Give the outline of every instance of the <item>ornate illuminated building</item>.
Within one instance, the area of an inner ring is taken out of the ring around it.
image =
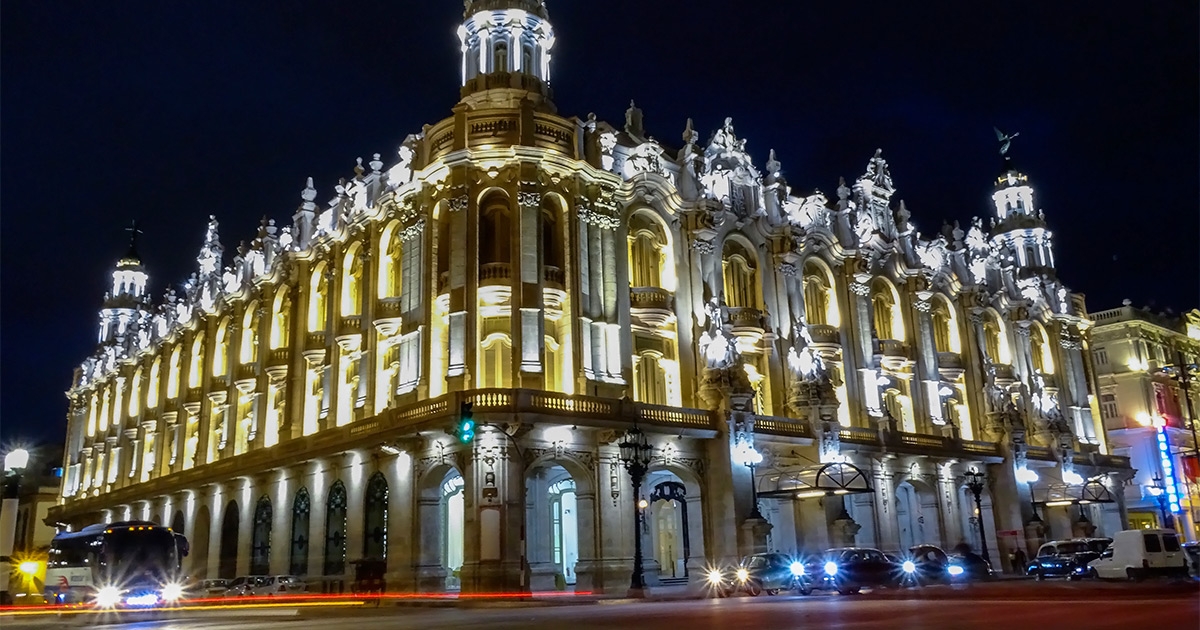
[[[647,135],[640,110],[631,105],[622,126],[556,114],[548,81],[555,38],[544,4],[535,0],[474,0],[460,25],[462,89],[451,116],[407,138],[396,157],[364,160],[321,202],[310,179],[289,226],[266,220],[250,242],[226,257],[213,218],[184,291],[152,302],[136,251],[119,261],[101,316],[99,348],[77,371],[72,389],[63,498],[51,518],[76,526],[95,519],[153,518],[183,530],[191,541],[193,576],[292,572],[328,586],[346,578],[355,559],[385,559],[392,590],[537,591],[564,583],[592,591],[625,589],[633,562],[636,498],[617,446],[632,425],[646,432],[654,451],[646,481],[643,536],[649,581],[700,577],[700,567],[758,550],[814,551],[851,542],[892,550],[923,542],[980,547],[981,528],[995,563],[1044,536],[1122,527],[1121,494],[1108,491],[1129,474],[1128,459],[1111,455],[1093,406],[1084,301],[1057,280],[1051,235],[1026,175],[1008,163],[994,183],[994,215],[928,238],[918,233],[879,152],[831,198],[790,187],[773,152],[760,172],[729,119],[704,142],[689,120],[679,148],[669,150]],[[450,433],[463,402],[472,402],[479,435],[465,445]],[[978,515],[962,475],[974,467],[988,475]]]
[[[1200,310],[1195,309],[1181,316],[1161,313],[1134,307],[1128,299],[1122,306],[1091,314],[1095,323],[1090,339],[1099,395],[1099,413],[1109,433],[1114,453],[1130,456],[1136,475],[1124,488],[1132,527],[1164,527],[1171,524],[1189,540],[1200,540],[1200,464],[1197,460],[1197,427],[1195,413],[1200,407],[1200,373],[1196,368],[1200,357]]]

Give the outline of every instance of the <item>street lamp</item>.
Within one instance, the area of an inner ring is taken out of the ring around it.
[[[1030,523],[1040,522],[1041,520],[1038,514],[1034,494],[1034,485],[1039,479],[1039,475],[1033,470],[1023,466],[1017,470],[1016,476],[1018,480],[1027,483],[1030,493],[1032,516]]]
[[[983,516],[981,502],[981,496],[985,486],[987,478],[984,473],[973,468],[965,474],[966,487],[971,491],[974,496],[979,526],[981,547],[982,551],[981,556],[990,565],[991,563],[986,539],[985,520]]]
[[[29,463],[30,456],[28,451],[22,448],[17,448],[8,452],[4,458],[3,500],[0,504],[0,604],[7,605],[11,603],[9,592],[9,583],[11,571],[11,558],[14,548],[16,524],[19,499],[19,486],[22,473]]]
[[[1156,499],[1159,508],[1162,521],[1162,527],[1166,529],[1174,529],[1173,519],[1170,519],[1167,509],[1167,505],[1166,486],[1163,479],[1160,475],[1156,474],[1151,481],[1151,485],[1146,487],[1146,491]]]
[[[633,485],[634,525],[634,564],[629,595],[639,597],[644,595],[645,586],[643,570],[642,541],[642,521],[643,507],[641,497],[641,485],[652,459],[653,449],[646,436],[635,424],[626,433],[618,445],[621,460],[629,474]]]
[[[765,520],[760,510],[755,479],[755,467],[763,461],[763,456],[754,447],[749,439],[742,438],[734,450],[734,462],[749,467],[750,474],[752,497],[752,508],[749,519]]]

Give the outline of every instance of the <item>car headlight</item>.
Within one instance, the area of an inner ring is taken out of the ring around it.
[[[162,589],[162,600],[168,602],[174,602],[182,599],[183,593],[183,586],[177,583],[167,583]]]
[[[104,608],[110,608],[115,606],[120,602],[120,590],[113,586],[108,586],[100,589],[97,593],[95,599],[97,605]]]
[[[836,563],[832,561],[829,561],[824,564],[824,570],[826,574],[831,576],[836,575],[838,571],[838,567]]]
[[[954,564],[948,566],[947,570],[950,576],[961,576],[964,572],[964,568],[959,565],[952,565]]]
[[[910,574],[914,573],[916,570],[916,566],[914,562],[910,560],[907,560],[902,563],[902,569],[905,573]]]
[[[803,564],[798,561],[793,561],[790,566],[790,570],[791,574],[795,577],[799,577],[805,575],[805,569]]]
[[[747,569],[743,568],[737,569],[735,574],[738,581],[740,582],[744,582],[748,581],[749,577],[749,573]]]
[[[723,580],[723,576],[721,571],[717,569],[712,569],[708,571],[706,578],[710,585],[719,585]]]

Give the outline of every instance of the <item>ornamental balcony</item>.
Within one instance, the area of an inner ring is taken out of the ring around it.
[[[257,363],[240,364],[236,368],[235,380],[239,381],[254,380],[257,378],[259,371]]]
[[[963,374],[965,370],[965,366],[962,357],[959,353],[949,352],[937,352],[937,365],[939,374],[943,379],[951,381],[957,381]]]
[[[401,307],[401,297],[388,297],[379,299],[376,305],[375,310],[376,321],[400,318],[402,314]]]
[[[361,315],[353,315],[340,318],[337,335],[340,336],[360,334],[362,331],[362,319]]]
[[[307,332],[305,339],[305,350],[320,350],[326,348],[325,335],[325,331],[317,331],[315,332]]]
[[[663,289],[656,287],[630,287],[630,300],[631,308],[638,309],[647,309],[660,310],[669,312],[673,312],[673,294]]]
[[[809,334],[814,344],[819,347],[826,347],[830,349],[835,349],[841,345],[841,336],[839,328],[831,325],[823,324],[810,324],[808,327]]]
[[[185,398],[185,402],[190,403],[197,403],[201,401],[202,397],[202,387],[193,387],[186,390]]]
[[[883,366],[889,369],[895,370],[899,370],[911,363],[907,346],[902,341],[891,339],[877,339],[874,343],[874,354],[879,357]]]
[[[274,367],[287,366],[290,361],[290,348],[286,347],[272,349],[268,357],[267,366],[270,367]]]
[[[755,330],[761,333],[765,329],[764,322],[763,312],[758,309],[750,307],[729,307],[729,320],[735,331],[738,329],[750,329]]]
[[[486,263],[480,266],[479,277],[479,286],[506,286],[511,284],[512,271],[510,263]]]
[[[561,268],[554,266],[543,266],[543,276],[544,286],[548,288],[553,288],[563,290],[565,289],[564,273]]]

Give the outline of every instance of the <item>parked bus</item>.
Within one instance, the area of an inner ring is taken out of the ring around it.
[[[45,582],[46,601],[50,603],[89,603],[104,607],[150,607],[173,603],[183,596],[182,558],[188,554],[188,544],[184,536],[156,523],[144,521],[124,521],[107,524],[90,525],[77,532],[63,532],[55,536],[50,545]]]

